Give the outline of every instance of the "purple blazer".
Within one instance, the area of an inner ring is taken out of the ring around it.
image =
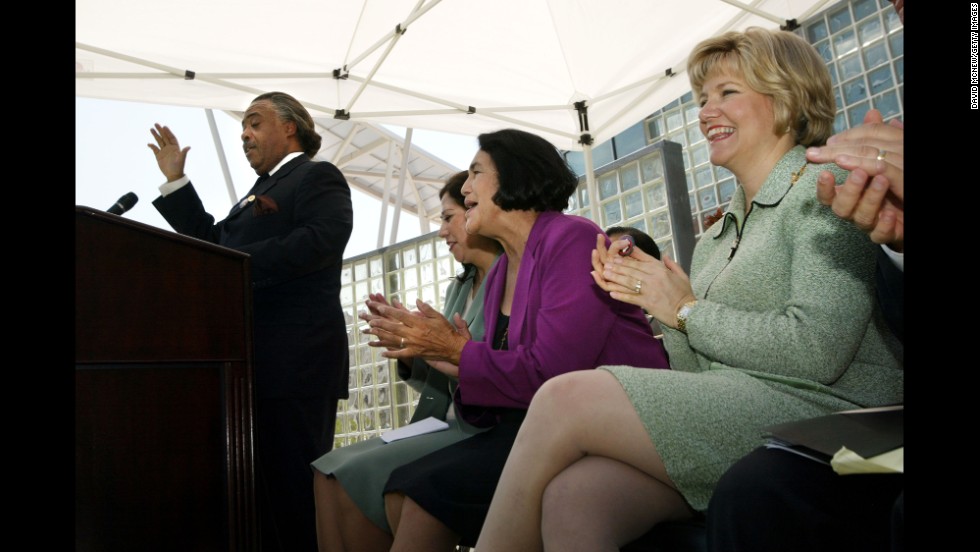
[[[459,366],[459,385],[456,399],[466,419],[476,422],[485,412],[485,407],[526,409],[537,389],[548,379],[569,371],[591,369],[604,365],[626,365],[648,368],[669,368],[662,343],[656,339],[642,309],[613,299],[594,282],[590,274],[591,251],[595,248],[596,236],[603,231],[589,219],[555,212],[544,212],[539,215],[530,233],[518,275],[508,330],[508,350],[492,350],[491,344],[500,312],[508,264],[508,257],[503,254],[487,276],[484,304],[485,335],[483,341],[470,341],[464,346]]]

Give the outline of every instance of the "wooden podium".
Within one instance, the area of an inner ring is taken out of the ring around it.
[[[249,257],[245,254],[86,207],[76,207],[75,409],[76,421],[76,551],[258,551],[253,450],[252,302]]]

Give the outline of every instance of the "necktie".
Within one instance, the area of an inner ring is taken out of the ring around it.
[[[253,191],[259,187],[261,183],[262,183],[269,178],[269,174],[267,173],[258,177],[252,189]]]

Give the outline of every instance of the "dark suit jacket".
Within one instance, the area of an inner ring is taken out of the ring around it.
[[[260,398],[315,397],[346,398],[348,386],[348,357],[346,325],[339,298],[341,269],[344,251],[352,230],[352,209],[349,186],[340,171],[330,163],[313,161],[303,154],[287,163],[266,180],[258,184],[219,223],[206,211],[191,183],[164,197],[157,198],[153,204],[170,225],[179,233],[248,253],[253,281],[253,307],[256,395]]]

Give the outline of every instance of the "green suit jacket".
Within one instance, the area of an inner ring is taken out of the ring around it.
[[[399,365],[399,374],[411,386],[421,393],[419,402],[411,420],[413,422],[432,416],[444,420],[452,401],[452,394],[456,388],[458,382],[428,365],[424,360],[416,359],[412,365],[410,374],[403,372],[404,365]],[[460,313],[467,324],[473,340],[482,340],[485,331],[483,314],[484,294],[484,285],[479,286],[468,312],[464,312],[467,298],[472,291],[474,270],[470,270],[462,282],[457,279],[451,283],[445,298],[443,314],[451,320],[454,313]]]

